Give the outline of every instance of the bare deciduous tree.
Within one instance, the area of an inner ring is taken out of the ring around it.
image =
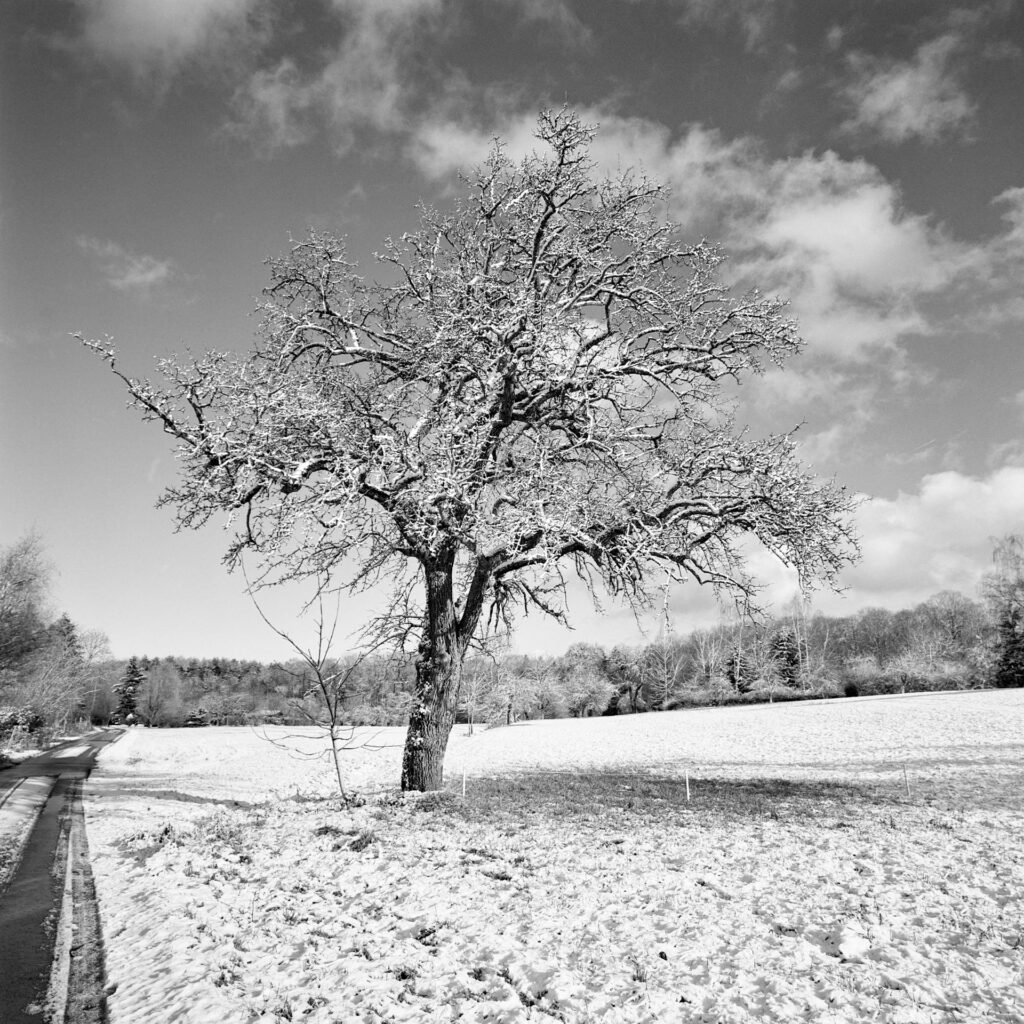
[[[51,574],[40,536],[30,533],[9,546],[0,550],[0,670],[11,667],[39,646],[44,632],[44,607]]]
[[[663,633],[643,651],[639,666],[646,690],[649,694],[649,705],[651,709],[668,710],[677,694],[679,676],[687,658],[680,642],[669,633]]]
[[[467,735],[473,735],[475,724],[483,723],[487,726],[513,724],[527,708],[534,706],[536,699],[536,688],[533,680],[522,664],[523,660],[505,656],[480,657],[467,664],[462,683],[462,698],[467,720]]]
[[[80,640],[82,663],[83,692],[82,696],[83,708],[92,723],[106,719],[112,709],[112,694],[107,684],[108,664],[112,658],[109,638],[101,630],[90,629],[81,631]]]
[[[600,646],[581,642],[571,645],[557,661],[557,676],[561,696],[571,717],[583,717],[596,714],[601,715],[606,709],[616,689],[606,670],[606,655]]]
[[[963,657],[983,640],[988,630],[988,623],[984,607],[980,604],[955,591],[946,590],[935,594],[917,608],[926,626],[936,634],[942,649],[942,654],[947,657]]]
[[[345,705],[352,676],[372,651],[339,659],[332,655],[338,621],[337,593],[328,594],[329,577],[322,573],[312,599],[305,609],[312,612],[315,632],[315,644],[304,646],[293,636],[273,624],[253,596],[254,606],[266,625],[292,648],[300,658],[303,668],[301,697],[290,702],[292,712],[310,725],[323,730],[329,743],[328,749],[340,798],[346,805],[351,797],[346,789],[341,758],[342,752],[358,748],[379,749],[366,734],[359,736],[359,729],[346,720]],[[302,738],[294,735],[275,736],[265,733],[265,737],[276,746],[283,747],[300,756],[311,756],[300,753]],[[335,600],[333,611],[328,605],[328,599],[333,596]]]
[[[713,689],[720,686],[725,675],[728,656],[728,647],[726,631],[720,626],[715,628],[695,630],[690,637],[694,668],[691,684],[697,689]]]
[[[137,699],[137,711],[144,723],[154,726],[181,725],[186,719],[181,693],[182,685],[180,671],[172,661],[158,661],[150,664],[147,670],[145,682],[141,687]]]
[[[465,193],[447,213],[422,206],[419,229],[384,246],[380,281],[363,278],[335,238],[316,233],[270,264],[272,278],[256,350],[243,359],[216,351],[186,363],[164,359],[160,384],[122,376],[109,343],[88,343],[112,363],[145,418],[159,423],[179,441],[182,479],[164,496],[186,528],[227,510],[238,527],[228,564],[250,548],[264,557],[265,581],[355,570],[347,581],[355,590],[385,580],[396,595],[392,613],[375,625],[384,632],[418,640],[416,688],[402,767],[403,789],[438,789],[466,654],[487,619],[508,624],[516,608],[563,616],[566,574],[644,608],[668,576],[750,594],[755,584],[745,570],[741,541],[752,537],[798,571],[802,582],[832,582],[856,551],[848,520],[853,501],[840,487],[815,481],[797,461],[789,434],[754,440],[732,423],[722,387],[796,353],[802,342],[780,299],[731,295],[717,277],[723,256],[711,244],[686,244],[660,214],[666,191],[638,173],[599,179],[587,154],[595,132],[570,112],[542,113],[537,127],[540,151],[516,163],[497,144],[486,162],[464,179]]]

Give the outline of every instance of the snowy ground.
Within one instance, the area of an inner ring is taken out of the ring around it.
[[[1024,1017],[1024,813],[1024,691],[1005,691],[667,713],[599,720],[526,723],[469,736],[457,726],[445,765],[453,796],[401,803],[380,794],[397,780],[402,730],[366,731],[374,746],[345,753],[347,782],[374,797],[347,811],[330,798],[331,770],[246,729],[134,730],[104,753],[87,792],[88,830],[105,934],[112,1024],[251,1021],[370,1022],[410,1021],[723,1022],[798,1020],[861,1022],[1021,1021]]]

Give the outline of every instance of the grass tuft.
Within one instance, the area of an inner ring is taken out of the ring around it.
[[[347,844],[347,848],[354,852],[359,852],[365,849],[375,842],[377,838],[375,833],[372,829],[364,828],[359,831]]]
[[[627,958],[632,968],[631,978],[634,982],[643,983],[647,983],[649,976],[649,971],[646,963],[637,953],[631,953]]]
[[[335,837],[345,834],[344,829],[332,824],[324,824],[317,827],[313,830],[314,837],[321,837],[330,836]]]

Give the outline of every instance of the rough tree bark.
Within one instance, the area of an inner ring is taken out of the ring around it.
[[[465,649],[460,640],[458,619],[453,598],[453,577],[454,555],[424,567],[426,587],[426,622],[416,664],[416,690],[403,754],[401,788],[408,791],[427,791],[440,789],[443,782],[443,765],[447,744],[455,719]]]

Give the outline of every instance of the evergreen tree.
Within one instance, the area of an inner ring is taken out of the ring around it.
[[[984,579],[983,589],[997,624],[994,683],[998,687],[1024,687],[1024,536],[1009,535],[996,542],[993,559],[997,568]]]
[[[781,629],[772,637],[770,648],[779,676],[784,683],[791,687],[797,687],[799,683],[801,664],[800,650],[798,640],[794,631],[790,629]]]
[[[55,654],[61,661],[64,675],[71,679],[80,678],[84,669],[85,660],[82,645],[77,628],[68,615],[65,613],[46,629],[46,637]]]
[[[118,704],[116,716],[120,721],[129,724],[137,718],[137,693],[145,678],[136,658],[132,657],[128,663],[124,677],[113,689],[118,696]]]
[[[998,659],[996,665],[994,682],[995,686],[1003,688],[1024,686],[1024,615],[1019,607],[1008,607],[1004,611],[998,624]]]

